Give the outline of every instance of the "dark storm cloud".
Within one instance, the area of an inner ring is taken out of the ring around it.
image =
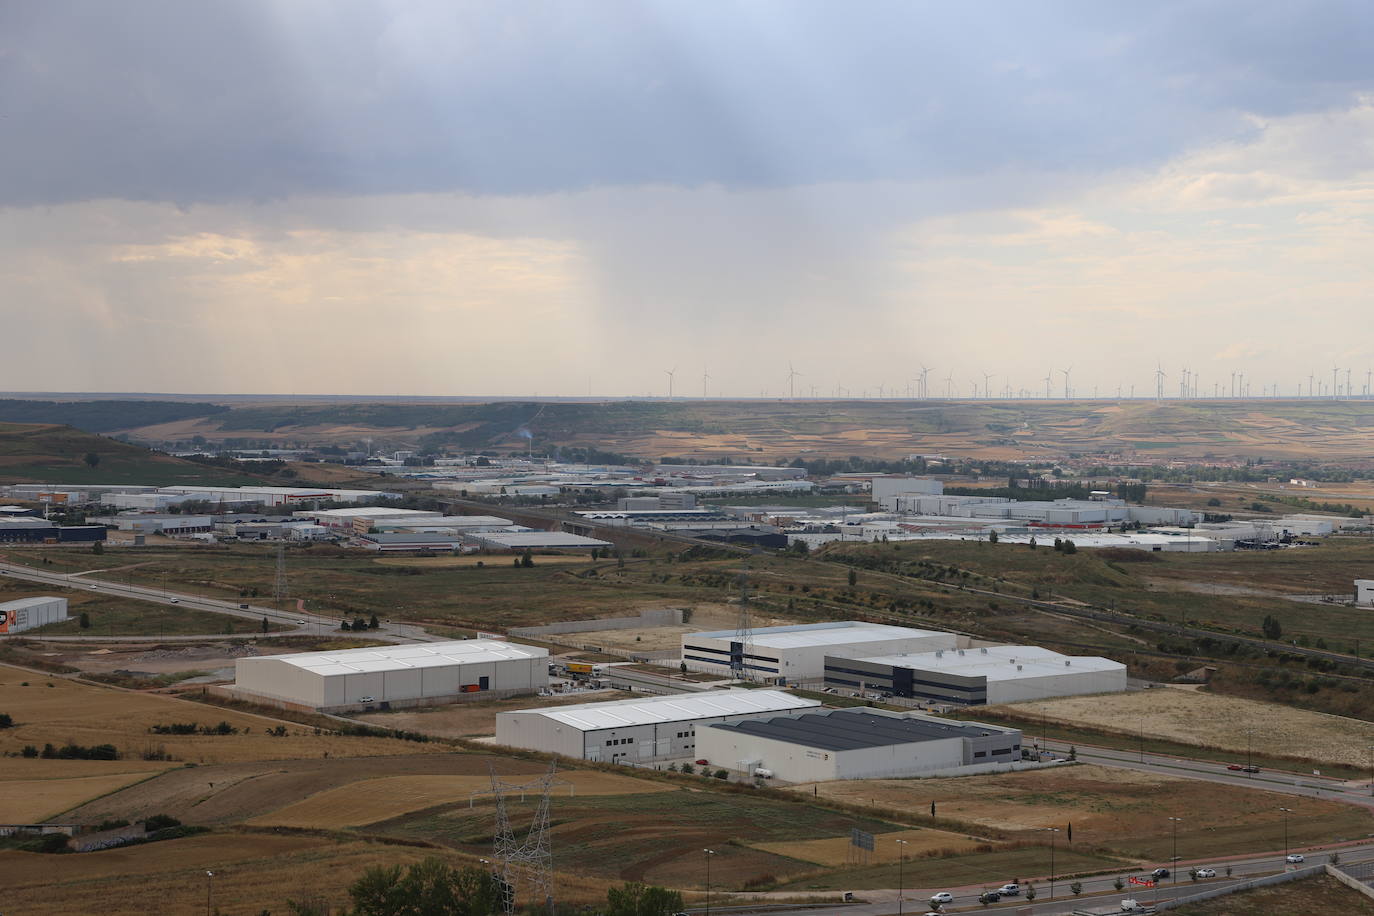
[[[535,194],[610,185],[771,187],[838,181],[904,181],[1003,172],[1093,172],[1154,163],[1185,148],[1253,130],[1244,114],[1277,115],[1344,106],[1374,83],[1374,14],[1365,2],[1022,3],[586,2],[395,3],[281,2],[53,2],[0,5],[0,205],[44,204],[105,197],[178,201],[260,200],[288,195],[458,191],[482,194]]]

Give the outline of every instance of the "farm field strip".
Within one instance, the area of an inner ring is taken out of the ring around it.
[[[338,828],[362,826],[440,805],[469,802],[474,794],[490,791],[491,781],[487,775],[460,775],[400,776],[364,780],[325,791],[275,811],[246,821],[249,825],[315,828]],[[594,771],[567,771],[558,777],[571,785],[555,784],[554,795],[561,797],[580,795],[620,795],[672,791],[672,786]],[[491,805],[491,797],[477,798],[477,804]]]

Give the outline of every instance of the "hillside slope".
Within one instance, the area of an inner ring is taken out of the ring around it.
[[[91,483],[173,485],[240,485],[262,483],[262,479],[199,464],[61,425],[0,423],[0,483],[86,484]],[[87,455],[94,459],[94,464],[88,463]]]

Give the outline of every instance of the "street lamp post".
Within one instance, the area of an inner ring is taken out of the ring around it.
[[[206,916],[211,916],[212,910],[212,885],[214,873],[208,870],[205,872],[207,879]]]
[[[1055,845],[1056,835],[1059,831],[1059,828],[1044,828],[1051,833],[1050,855],[1050,871],[1049,880],[1050,890],[1048,899],[1052,900],[1054,897],[1056,872],[1055,865]]]
[[[900,838],[895,841],[899,846],[899,866],[898,911],[897,909],[898,916],[902,916],[904,899],[904,872],[905,846],[908,842]]]
[[[706,899],[705,916],[710,916],[711,900],[710,865],[711,858],[716,854],[713,849],[702,849],[705,854],[706,880]]]
[[[1167,818],[1172,822],[1172,849],[1170,874],[1171,880],[1171,885],[1176,887],[1178,863],[1177,848],[1177,833],[1178,825],[1182,820],[1182,818],[1172,817]]]
[[[1368,746],[1370,753],[1370,791],[1372,796],[1374,796],[1374,744]]]
[[[1289,846],[1288,821],[1288,817],[1292,809],[1285,807],[1281,807],[1278,809],[1284,813],[1284,848],[1285,864],[1287,861]]]

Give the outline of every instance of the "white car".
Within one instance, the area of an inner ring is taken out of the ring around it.
[[[1298,853],[1287,854],[1285,861],[1290,864],[1295,864],[1304,862],[1305,860],[1303,855]]]
[[[170,601],[171,604],[178,604],[180,603],[180,599],[178,598],[171,598]]]
[[[1021,890],[1019,884],[1013,883],[1008,883],[998,889],[998,893],[1004,896],[1016,896],[1020,894]]]
[[[953,895],[948,892],[940,892],[933,895],[930,899],[931,903],[937,905],[942,905],[952,903],[954,899]]]
[[[375,698],[371,696],[364,696],[360,697],[358,702],[363,703],[370,703],[375,702]]]
[[[1196,877],[1200,879],[1211,878],[1215,878],[1217,874],[1216,870],[1212,868],[1197,868],[1195,872]]]

